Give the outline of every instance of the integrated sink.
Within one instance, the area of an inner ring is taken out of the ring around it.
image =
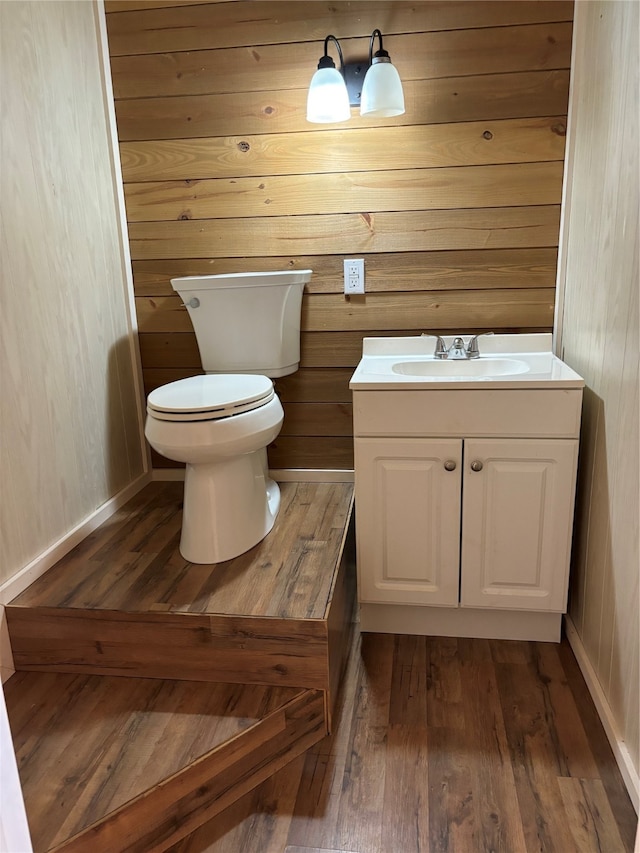
[[[474,377],[515,375],[528,372],[530,368],[526,362],[518,359],[486,357],[472,360],[467,359],[453,360],[421,359],[401,361],[390,365],[393,373],[405,376],[428,377],[436,377],[441,376],[470,378]]]
[[[552,353],[552,336],[547,333],[529,334],[498,334],[479,338],[480,355],[476,358],[452,358],[440,359],[435,357],[436,342],[434,336],[365,338],[363,342],[363,355],[350,382],[351,390],[394,390],[398,391],[435,389],[442,390],[517,388],[581,388],[584,382],[571,368]],[[444,336],[443,343],[447,352],[455,340],[454,336]],[[464,351],[468,349],[470,337],[464,340]]]

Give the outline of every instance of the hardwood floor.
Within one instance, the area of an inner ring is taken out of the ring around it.
[[[365,634],[355,642],[341,696],[338,722],[334,733],[173,848],[170,853],[432,853],[626,853],[632,850],[637,819],[590,697],[568,643],[556,644]]]

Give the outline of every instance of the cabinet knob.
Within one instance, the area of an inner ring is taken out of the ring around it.
[[[454,460],[448,460],[444,462],[444,467],[446,471],[454,471],[456,468],[456,461]]]
[[[475,472],[479,472],[483,470],[483,464],[480,460],[476,460],[471,463],[471,470]]]

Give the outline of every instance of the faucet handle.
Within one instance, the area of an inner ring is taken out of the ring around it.
[[[447,348],[444,339],[440,335],[423,332],[422,335],[424,337],[432,337],[436,338],[436,344],[434,352],[434,358],[439,359],[447,359]]]
[[[478,346],[478,338],[482,336],[491,336],[495,334],[492,330],[487,332],[481,333],[474,336],[469,342],[467,349],[467,355],[469,359],[475,358],[479,358],[480,354]]]

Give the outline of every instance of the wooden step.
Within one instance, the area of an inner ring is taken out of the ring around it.
[[[208,565],[190,564],[178,551],[182,508],[182,483],[153,483],[5,608],[16,669],[20,671],[44,671],[279,685],[324,690],[330,708],[333,704],[349,641],[355,595],[355,564],[352,527],[353,485],[346,483],[281,483],[281,510],[271,533],[249,552],[227,562]]]
[[[124,853],[163,851],[210,819],[326,735],[323,692],[297,688],[52,673],[16,673],[4,687],[34,851]]]

